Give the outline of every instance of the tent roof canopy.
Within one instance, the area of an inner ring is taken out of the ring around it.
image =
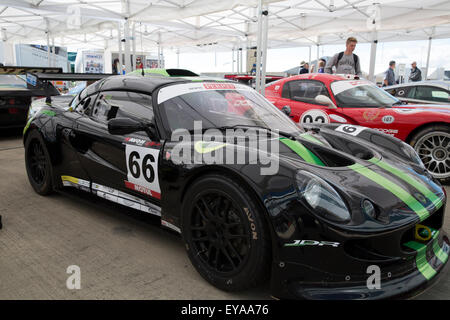
[[[55,39],[55,44],[83,48],[117,48],[118,25],[127,19],[134,27],[138,48],[146,51],[156,47],[159,41],[166,48],[181,49],[185,51],[224,50],[255,45],[257,29],[256,12],[258,0],[233,0],[223,1],[201,0],[58,0],[2,0],[0,6],[0,24],[2,40],[25,43],[46,41],[47,31],[50,37]],[[269,48],[276,48],[331,44],[342,44],[349,35],[357,37],[360,42],[370,42],[376,38],[379,42],[388,41],[419,40],[434,38],[450,38],[450,1],[434,0],[374,0],[346,0],[268,0],[263,3],[268,5],[269,19]],[[81,19],[76,20],[76,14],[80,15]]]

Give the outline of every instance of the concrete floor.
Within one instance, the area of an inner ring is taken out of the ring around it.
[[[118,205],[106,203],[98,199],[93,202],[81,196],[69,197],[57,194],[47,197],[42,197],[34,193],[27,179],[24,164],[24,153],[20,133],[0,133],[0,165],[2,178],[0,182],[0,213],[3,217],[4,227],[0,232],[0,299],[227,299],[271,299],[268,284],[247,292],[230,294],[216,289],[200,277],[189,261],[180,236],[160,228],[156,219],[143,217]],[[445,276],[433,287],[417,298],[421,299],[450,299],[450,276]],[[66,289],[66,281],[69,276],[66,271],[71,264],[81,267],[81,290],[70,290]],[[450,210],[448,205],[446,213],[445,231],[450,234]],[[450,187],[446,186],[447,192],[450,195]]]

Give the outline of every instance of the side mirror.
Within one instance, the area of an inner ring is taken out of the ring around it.
[[[323,105],[327,105],[329,109],[336,109],[337,107],[330,98],[324,95],[319,95],[315,97],[315,101],[319,104]]]
[[[156,133],[153,124],[148,124],[135,120],[128,118],[115,118],[108,121],[108,133],[115,135],[124,135],[140,131],[145,131],[148,135],[150,139],[154,140],[156,137]]]
[[[291,112],[291,110],[290,106],[286,105],[282,107],[281,110],[284,113],[288,116],[290,116]]]

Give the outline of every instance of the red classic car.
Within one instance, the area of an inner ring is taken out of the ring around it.
[[[396,137],[408,143],[417,151],[425,166],[432,175],[442,181],[450,181],[450,106],[440,105],[405,105],[399,100],[367,80],[338,75],[324,74],[304,74],[275,81],[266,86],[265,92],[267,99],[280,109],[284,109],[295,122],[306,123],[337,123],[348,125],[358,125],[375,129]]]

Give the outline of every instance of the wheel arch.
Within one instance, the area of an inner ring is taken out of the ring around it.
[[[442,125],[442,126],[446,126],[450,128],[450,122],[430,122],[422,124],[414,129],[410,132],[405,140],[406,143],[410,144],[411,141],[414,136],[419,132],[425,129],[430,127]]]
[[[196,181],[202,177],[206,175],[213,174],[225,175],[238,182],[239,182],[242,187],[248,191],[252,198],[254,198],[258,207],[263,211],[264,219],[266,223],[270,233],[271,245],[271,251],[273,255],[274,253],[276,237],[274,229],[271,221],[269,216],[269,212],[267,208],[264,204],[255,187],[252,183],[243,177],[239,173],[232,169],[213,165],[215,166],[206,166],[198,169],[190,176],[188,180],[185,184],[181,192],[180,201],[182,203],[189,188]],[[180,219],[182,219],[182,215],[180,211]]]

